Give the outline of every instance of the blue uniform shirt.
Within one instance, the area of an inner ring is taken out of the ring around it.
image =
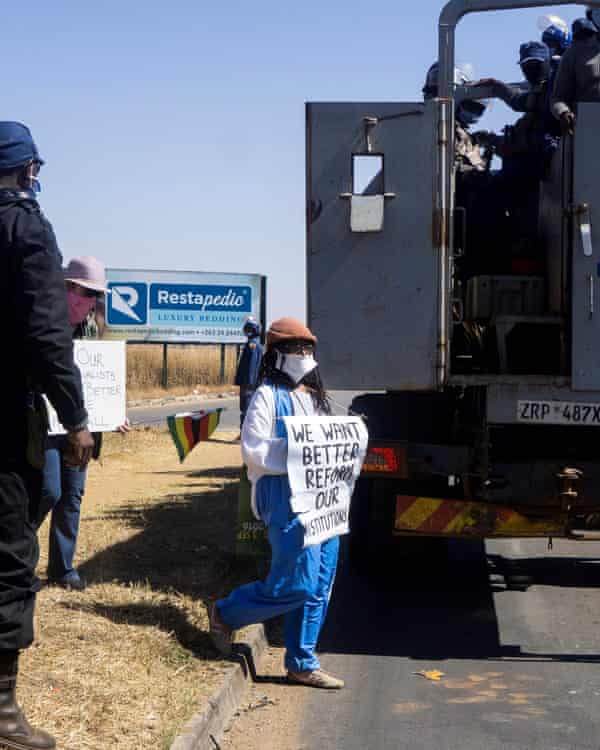
[[[235,385],[242,386],[255,386],[258,380],[260,365],[263,354],[263,348],[257,335],[248,339],[245,345],[237,367],[235,381]]]

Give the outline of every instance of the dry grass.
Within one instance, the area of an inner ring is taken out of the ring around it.
[[[168,382],[170,388],[185,388],[190,390],[204,386],[221,384],[220,370],[221,366],[221,357],[220,346],[200,346],[168,345]],[[138,345],[127,345],[127,379],[128,393],[137,392],[146,392],[150,389],[161,388],[162,364],[163,350],[161,345],[150,344]],[[237,361],[237,346],[227,346],[225,361],[225,384],[233,383]]]
[[[61,750],[143,750],[168,748],[178,730],[214,689],[224,667],[207,640],[206,599],[227,592],[233,584],[257,574],[253,564],[244,566],[231,556],[237,493],[239,445],[222,441],[234,437],[219,432],[219,440],[199,445],[181,468],[167,431],[144,428],[127,437],[107,435],[103,463],[92,465],[83,504],[77,566],[90,585],[85,592],[66,592],[58,588],[44,588],[38,598],[36,614],[37,643],[23,655],[19,695],[31,720],[56,735]],[[40,576],[44,574],[47,557],[47,524],[41,530]]]

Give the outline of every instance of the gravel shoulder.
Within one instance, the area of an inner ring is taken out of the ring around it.
[[[304,698],[310,688],[288,685],[283,676],[283,648],[271,645],[263,658],[257,680],[250,687],[232,722],[219,742],[220,750],[301,750],[308,750],[313,747],[308,736],[302,740],[300,731]]]

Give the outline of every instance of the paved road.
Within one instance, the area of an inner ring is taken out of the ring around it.
[[[145,406],[129,408],[127,414],[133,425],[157,424],[165,420],[167,416],[181,412],[220,407],[224,409],[219,426],[219,430],[232,430],[239,429],[239,411],[237,398],[226,398],[222,399],[200,399],[193,401],[173,401],[160,406]]]
[[[220,407],[224,409],[218,430],[234,430],[239,429],[239,403],[237,398],[227,398],[210,400],[202,399],[186,401],[173,401],[161,406],[145,406],[128,408],[128,416],[133,425],[159,423],[169,415],[180,412]],[[338,414],[344,413],[356,393],[347,391],[334,391],[330,394],[334,400],[334,412]]]
[[[293,749],[352,750],[600,750],[600,543],[584,544],[555,541],[553,551],[547,551],[545,541],[512,540],[483,543],[452,542],[440,557],[398,558],[391,574],[375,578],[359,574],[343,558],[321,647],[323,666],[347,680],[347,689],[337,694],[306,690],[294,692],[294,699],[302,714],[301,741]],[[239,415],[236,399],[217,399],[129,410],[133,422],[149,422],[181,410],[225,406],[221,429],[237,429]],[[421,670],[437,670],[446,674],[440,683],[415,675]],[[338,392],[332,396],[344,407],[354,394]]]
[[[517,540],[484,544],[452,542],[448,557],[424,570],[422,562],[398,560],[395,575],[376,580],[358,575],[346,562],[342,565],[322,643],[324,667],[346,678],[349,688],[338,695],[306,691],[302,736],[311,740],[306,747],[336,750],[599,750],[600,736],[600,545],[556,542],[554,551],[546,551],[546,542]],[[446,674],[442,682],[429,681],[414,672],[438,669]]]

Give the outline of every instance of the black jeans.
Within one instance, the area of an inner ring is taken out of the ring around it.
[[[41,472],[31,469],[25,464],[3,462],[0,466],[0,652],[20,650],[28,647],[33,641],[33,619],[35,596],[40,587],[40,582],[35,573],[39,552],[35,526],[30,522],[31,512],[35,513],[41,496]]]

